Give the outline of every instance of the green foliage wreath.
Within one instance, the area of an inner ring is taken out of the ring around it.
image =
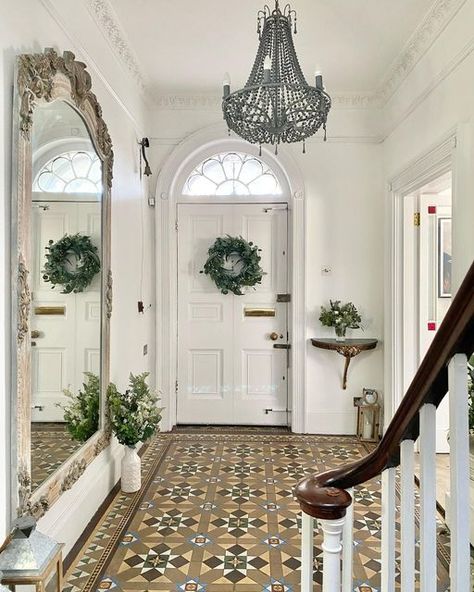
[[[251,242],[248,242],[240,236],[234,237],[228,235],[224,237],[218,237],[208,251],[208,258],[201,273],[208,274],[223,294],[233,293],[237,295],[243,295],[242,287],[251,287],[261,283],[264,272],[260,265],[261,258],[259,254],[261,250]],[[232,256],[232,268],[225,267]]]
[[[100,271],[100,260],[97,247],[93,245],[89,236],[78,234],[66,235],[56,242],[50,240],[46,250],[46,261],[43,272],[43,280],[51,283],[53,288],[57,285],[63,285],[63,294],[83,292],[91,283],[96,274]]]

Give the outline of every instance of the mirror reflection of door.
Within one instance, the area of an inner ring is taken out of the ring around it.
[[[452,173],[447,173],[405,198],[405,234],[404,245],[405,249],[404,266],[405,291],[404,314],[405,336],[404,345],[405,391],[429,348],[436,333],[451,303],[452,237],[451,217],[452,213]],[[449,397],[445,397],[437,410],[437,422],[436,449],[438,453],[449,453]]]
[[[84,416],[74,423],[65,410],[75,402],[66,392],[76,396],[88,380],[88,373],[100,378],[101,304],[101,274],[97,272],[83,291],[64,293],[64,285],[53,286],[44,272],[48,245],[55,244],[66,235],[87,236],[101,257],[101,209],[102,179],[101,162],[94,149],[83,120],[75,110],[64,102],[55,102],[37,107],[34,115],[33,136],[33,184],[31,226],[31,279],[32,301],[31,333],[32,370],[32,489],[49,477],[98,427],[94,411],[88,407],[91,399],[84,399],[84,405],[77,403],[73,413]],[[69,251],[64,257],[64,266],[70,272],[77,273],[82,260]],[[86,429],[75,429],[81,419],[87,424],[89,415],[92,420]]]

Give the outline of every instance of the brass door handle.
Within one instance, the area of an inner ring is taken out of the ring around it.
[[[283,338],[283,335],[279,334],[276,332],[272,332],[270,335],[270,339],[273,341],[275,341],[279,339],[279,338]]]
[[[38,330],[32,330],[31,333],[31,338],[36,339],[41,337],[41,332]]]

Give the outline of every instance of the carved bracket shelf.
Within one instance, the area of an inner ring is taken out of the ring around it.
[[[311,340],[313,347],[337,352],[345,358],[342,389],[346,391],[347,385],[347,375],[351,359],[362,352],[372,350],[376,348],[378,341],[377,339],[347,339],[344,341],[338,341],[334,339],[322,338],[312,338]]]

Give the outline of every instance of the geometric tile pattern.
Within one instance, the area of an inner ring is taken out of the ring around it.
[[[31,423],[31,487],[33,491],[61,466],[71,455],[83,445],[83,443],[72,440],[63,423],[47,424]]]
[[[271,433],[221,433],[205,432],[159,434],[149,445],[142,458],[143,484],[141,492],[130,496],[118,493],[66,575],[65,592],[106,590],[171,592],[299,592],[300,544],[299,508],[291,492],[301,476],[342,465],[365,456],[368,450],[353,437],[313,436]],[[380,480],[376,479],[355,490],[354,523],[354,590],[361,592],[380,592]],[[321,583],[321,537],[318,531],[315,535],[315,583]],[[439,591],[446,590],[447,572],[441,563],[439,569]]]

